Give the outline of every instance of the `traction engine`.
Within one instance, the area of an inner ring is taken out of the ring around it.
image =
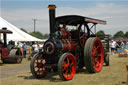
[[[8,28],[4,28],[0,29],[0,30],[0,56],[3,63],[21,63],[22,61],[23,56],[22,55],[22,50],[20,48],[16,48],[14,42],[13,41],[9,41],[8,45],[7,42],[7,34],[12,34],[13,32],[9,30],[6,29]],[[1,37],[1,34],[4,36]],[[1,39],[2,37],[3,37],[3,39]]]
[[[34,77],[39,78],[45,77],[47,74],[51,69],[54,71],[58,71],[59,75],[62,80],[71,80],[75,74],[77,72],[75,71],[81,69],[86,66],[86,70],[91,73],[93,73],[100,72],[102,68],[104,59],[104,53],[103,49],[102,44],[99,38],[97,38],[95,34],[91,31],[92,28],[96,26],[96,24],[106,24],[106,21],[90,18],[77,15],[70,15],[55,17],[55,12],[56,6],[54,5],[50,5],[48,6],[49,10],[50,28],[50,35],[49,39],[45,42],[43,47],[43,51],[36,54],[33,57],[30,65],[31,71]],[[92,24],[92,26],[90,28],[88,24]]]

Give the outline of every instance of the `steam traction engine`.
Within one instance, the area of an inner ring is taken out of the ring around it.
[[[22,61],[23,56],[22,55],[22,50],[21,52],[20,48],[15,48],[14,42],[12,41],[9,42],[9,44],[7,44],[7,34],[12,34],[12,31],[8,30],[6,29],[8,28],[4,28],[0,29],[0,37],[1,39],[1,34],[3,34],[3,39],[1,40],[0,38],[0,56],[3,63],[21,63]]]
[[[71,80],[76,72],[76,70],[84,67],[85,66],[88,72],[93,73],[99,72],[101,71],[104,59],[104,53],[101,41],[96,36],[91,30],[92,28],[96,26],[96,24],[106,24],[106,22],[104,21],[90,18],[76,15],[69,15],[57,17],[55,17],[55,10],[56,6],[54,5],[50,5],[48,6],[49,10],[50,26],[50,35],[49,39],[45,42],[43,48],[43,52],[40,52],[34,55],[30,65],[31,71],[34,77],[39,78],[45,77],[51,68],[52,69],[55,71],[59,70],[58,71],[59,75],[62,80]],[[92,26],[90,28],[88,24],[92,24]]]

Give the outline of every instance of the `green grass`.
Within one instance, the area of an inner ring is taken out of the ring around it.
[[[39,79],[35,79],[33,78],[31,73],[30,72],[19,74],[15,76],[7,77],[9,78],[4,78],[0,79],[1,81],[1,85],[125,85],[121,82],[126,82],[126,63],[128,63],[128,57],[125,57],[119,58],[117,54],[110,56],[110,66],[105,66],[103,67],[101,72],[93,74],[90,74],[86,72],[82,72],[76,73],[73,79],[69,81],[61,81],[60,77],[59,77],[58,73],[49,73],[45,78]]]

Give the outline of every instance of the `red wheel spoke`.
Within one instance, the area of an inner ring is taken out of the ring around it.
[[[68,69],[66,69],[66,73],[64,74],[68,75]]]
[[[99,44],[96,48],[96,51],[99,47],[100,49],[100,45]]]
[[[96,63],[96,67],[98,68],[100,64],[98,60]]]
[[[92,52],[92,57],[96,57],[93,55],[95,55],[95,51]]]
[[[71,72],[69,73],[72,73],[72,69],[68,70]]]
[[[67,63],[69,66],[69,58],[67,56]]]
[[[66,70],[66,68],[64,68],[63,67],[62,72]]]
[[[96,47],[94,45],[93,47],[93,51],[96,51]]]
[[[69,65],[73,66],[73,62]]]
[[[98,54],[98,58],[99,57],[103,56],[103,54]]]

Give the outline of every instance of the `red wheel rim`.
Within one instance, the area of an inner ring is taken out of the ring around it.
[[[100,40],[98,39],[96,39],[93,45],[92,54],[92,63],[96,72],[99,72],[102,68],[103,62],[103,58],[104,54],[102,44]]]
[[[46,59],[44,58],[40,58],[40,56],[36,57],[36,58],[34,62],[34,70],[35,74],[39,77],[44,77],[48,72],[48,70],[45,66],[46,62]]]
[[[72,79],[76,71],[76,63],[74,57],[71,55],[67,55],[65,59],[64,60],[62,67],[62,73],[65,79],[69,80]]]

